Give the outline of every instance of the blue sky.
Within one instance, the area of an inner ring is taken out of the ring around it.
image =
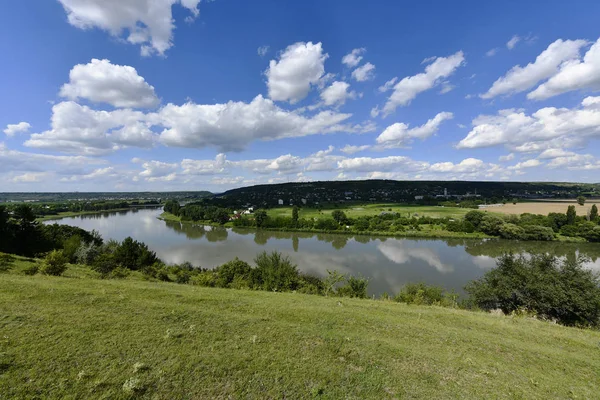
[[[0,83],[0,191],[54,191],[221,190],[260,183],[344,179],[398,179],[546,181],[600,182],[600,33],[597,22],[600,3],[592,1],[499,2],[381,1],[368,3],[355,1],[111,0],[7,1],[0,16],[0,50],[3,55]]]

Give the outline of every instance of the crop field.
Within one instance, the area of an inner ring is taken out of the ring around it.
[[[546,201],[518,203],[515,205],[511,203],[508,203],[502,206],[488,208],[487,211],[492,212],[506,214],[515,214],[519,215],[523,213],[527,213],[547,215],[549,213],[566,213],[567,209],[569,205],[575,205],[576,209],[577,215],[583,216],[587,215],[593,204],[600,206],[600,201],[594,200],[596,201],[587,201],[582,207],[574,201],[568,201],[546,202]]]
[[[306,207],[299,209],[299,218],[320,218],[326,216],[330,216],[332,211],[337,210],[341,210],[349,217],[357,217],[371,215],[377,215],[386,212],[396,212],[406,216],[427,216],[439,218],[442,217],[449,217],[456,218],[462,216],[472,210],[467,208],[432,206],[414,206],[402,204],[395,204],[380,203],[376,204],[358,204],[336,207],[327,206],[323,207],[321,211],[315,208]],[[269,216],[274,217],[283,216],[292,217],[292,207],[279,207],[268,210]]]

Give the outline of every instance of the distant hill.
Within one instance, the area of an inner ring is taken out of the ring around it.
[[[573,198],[581,194],[589,196],[600,196],[600,184],[545,182],[487,182],[465,181],[430,181],[355,180],[351,181],[325,181],[263,185],[258,185],[230,190],[215,196],[229,203],[249,203],[257,205],[277,205],[281,199],[286,205],[291,201],[295,204],[306,203],[314,203],[353,201],[380,201],[401,202],[414,201],[415,197],[421,198],[448,196],[448,198],[518,198],[522,199],[533,198]]]
[[[18,192],[0,193],[0,203],[5,202],[21,202],[25,201],[34,202],[52,202],[75,201],[104,200],[149,200],[166,199],[191,200],[209,197],[214,194],[208,191],[181,191],[179,192],[53,192]]]

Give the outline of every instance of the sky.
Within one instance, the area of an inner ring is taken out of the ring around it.
[[[260,0],[16,0],[3,2],[0,26],[0,191],[84,191],[207,190],[218,192],[253,184],[354,179],[600,182],[600,30],[598,1],[450,1]]]

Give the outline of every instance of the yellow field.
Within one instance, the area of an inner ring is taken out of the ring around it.
[[[564,200],[565,201],[553,202],[544,202],[546,201],[534,202],[518,203],[515,205],[508,203],[499,207],[491,207],[486,209],[487,211],[496,213],[511,214],[515,214],[519,215],[523,213],[527,213],[547,215],[547,214],[552,212],[559,213],[566,213],[567,209],[569,205],[575,205],[577,214],[581,216],[586,216],[593,204],[596,204],[600,208],[600,201],[596,200],[590,201],[586,201],[585,205],[581,206],[574,201]]]

